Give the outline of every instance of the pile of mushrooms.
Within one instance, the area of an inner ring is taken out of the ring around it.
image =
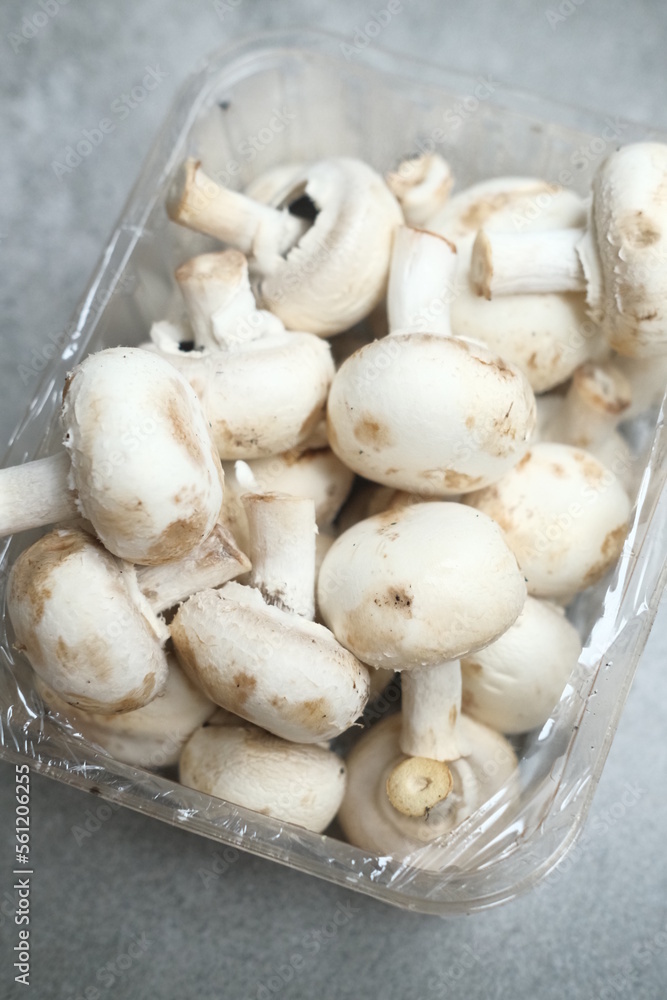
[[[60,416],[64,448],[52,457],[0,472],[0,534],[53,526],[18,556],[9,575],[8,606],[16,647],[33,667],[35,691],[53,717],[103,752],[142,769],[177,768],[180,783],[266,817],[321,833],[335,820],[350,844],[425,869],[446,867],[448,835],[485,805],[516,800],[521,792],[515,738],[548,724],[580,656],[581,638],[566,616],[566,604],[610,573],[625,543],[637,470],[623,422],[661,399],[667,375],[667,319],[661,194],[667,181],[667,146],[646,142],[615,151],[598,170],[589,200],[533,177],[497,177],[454,194],[451,168],[437,153],[402,160],[385,175],[351,157],[283,165],[255,179],[246,193],[224,189],[192,158],[181,164],[165,204],[170,220],[220,241],[219,248],[183,261],[174,274],[179,294],[141,348],[112,348],[86,358],[66,379]],[[396,671],[401,673],[402,705],[369,728],[359,725],[362,715]],[[346,759],[333,741],[351,730]]]

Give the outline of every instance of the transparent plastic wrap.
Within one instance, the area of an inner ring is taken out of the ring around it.
[[[177,167],[188,154],[201,158],[208,173],[239,189],[273,165],[334,155],[357,155],[384,172],[410,151],[436,149],[451,162],[458,189],[485,178],[505,174],[540,176],[585,193],[597,164],[616,145],[647,138],[667,139],[651,130],[508,92],[490,82],[466,77],[373,49],[351,53],[344,40],[312,33],[278,34],[242,44],[212,57],[187,81],[154,145],[62,345],[48,348],[54,356],[4,458],[6,466],[49,455],[59,442],[58,409],[65,373],[90,351],[145,341],[152,321],[179,315],[173,269],[188,256],[214,248],[213,241],[168,222],[164,196]],[[179,785],[167,772],[152,773],[118,762],[80,736],[58,716],[47,712],[33,685],[29,663],[14,650],[5,597],[9,566],[40,533],[32,532],[4,541],[0,566],[3,606],[0,681],[0,754],[9,761],[27,761],[34,770],[162,820],[409,909],[447,916],[498,904],[530,889],[559,862],[582,828],[665,583],[667,547],[666,436],[663,411],[636,419],[629,429],[635,455],[637,491],[629,535],[614,573],[578,598],[570,614],[586,641],[579,663],[548,723],[519,742],[519,796],[505,788],[447,837],[426,846],[402,862],[356,849],[338,838],[335,825],[327,835],[317,835]]]

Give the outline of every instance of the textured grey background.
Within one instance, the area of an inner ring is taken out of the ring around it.
[[[242,854],[206,886],[200,874],[223,849],[127,811],[116,811],[94,834],[78,845],[71,829],[82,824],[96,800],[44,778],[33,780],[32,987],[13,987],[10,954],[16,931],[0,914],[0,997],[87,998],[172,998],[339,997],[430,998],[659,998],[667,993],[666,726],[667,606],[663,606],[636,680],[595,800],[586,840],[545,886],[499,910],[453,921],[410,915]],[[382,3],[231,0],[222,19],[210,0],[87,0],[71,0],[15,52],[9,36],[42,9],[36,0],[4,0],[0,12],[0,72],[2,111],[0,127],[0,286],[3,359],[0,375],[0,440],[6,441],[35,385],[22,383],[18,366],[31,364],[31,348],[64,327],[175,91],[190,67],[214,47],[269,28],[305,25],[333,30],[349,38]],[[661,0],[575,0],[502,4],[489,0],[428,2],[405,0],[376,43],[474,74],[491,73],[504,84],[667,127],[665,40],[667,7]],[[59,181],[50,163],[106,114],[111,103],[157,64],[167,75],[160,85],[71,176]],[[11,885],[13,768],[0,767],[0,903]],[[145,949],[124,971],[113,965],[135,936],[145,935]],[[305,960],[287,984],[286,962],[297,952]],[[628,784],[636,789],[633,807],[620,804]],[[340,927],[331,938],[325,935],[338,911]]]

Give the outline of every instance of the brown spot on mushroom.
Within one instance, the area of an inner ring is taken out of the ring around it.
[[[452,727],[456,724],[458,713],[457,708],[454,704],[450,709],[449,716],[449,723]]]
[[[525,198],[532,198],[543,193],[553,193],[553,188],[546,184],[537,184],[532,187],[513,191],[506,191],[482,195],[469,206],[461,217],[460,222],[471,233],[483,228],[485,222],[495,213],[505,208],[513,202]]]
[[[233,676],[232,680],[238,691],[238,698],[237,703],[242,706],[256,687],[256,678],[244,672],[239,672]]]
[[[49,583],[52,573],[72,556],[91,545],[102,550],[101,544],[81,529],[52,530],[19,556],[12,570],[11,587],[11,600],[16,603],[24,604],[29,601],[33,609],[33,626],[38,625],[43,616],[46,603],[53,594]]]
[[[482,671],[482,666],[478,662],[471,660],[464,660],[461,665],[463,670],[473,674],[480,674]]]
[[[475,417],[471,414],[466,417],[465,426],[470,430],[474,429],[475,423]]]
[[[661,238],[661,232],[645,215],[643,211],[638,210],[629,213],[618,221],[618,230],[621,240],[633,248],[642,249],[651,246]]]
[[[602,544],[601,549],[603,556],[610,564],[617,559],[621,552],[627,533],[627,525],[623,524],[607,534]]]
[[[495,369],[499,376],[506,380],[515,378],[515,373],[505,362],[502,358],[495,356],[493,359],[488,361],[478,357],[474,357],[476,361],[483,366]]]
[[[391,445],[391,435],[388,428],[373,417],[374,416],[364,413],[356,423],[354,427],[354,435],[361,443],[378,451]]]
[[[150,672],[145,677],[141,685],[132,691],[123,698],[115,702],[104,702],[81,695],[63,694],[63,698],[76,707],[88,712],[98,712],[108,715],[120,714],[132,711],[144,706],[151,700],[151,694],[155,685],[155,672]]]
[[[561,464],[556,462],[551,462],[551,470],[553,474],[556,478],[566,478],[567,474],[565,469]]]
[[[384,604],[385,607],[393,608],[402,615],[407,618],[412,618],[412,607],[413,597],[407,590],[395,587],[390,587],[381,601],[377,599],[373,602],[377,605]]]
[[[515,470],[518,470],[526,466],[526,464],[530,461],[532,453],[531,453],[530,449],[521,459],[515,466]]]
[[[580,464],[584,477],[594,484],[597,484],[604,478],[606,470],[600,463],[584,450],[578,449],[572,451],[572,457]]]
[[[204,539],[208,520],[208,512],[203,510],[192,514],[187,518],[178,519],[170,523],[151,546],[142,562],[147,565],[153,565],[182,558]]]
[[[451,469],[443,469],[439,470],[427,470],[422,476],[431,484],[436,484],[453,493],[458,493],[469,492],[478,488],[483,482],[483,478],[479,476],[473,476]]]
[[[398,473],[399,473],[400,470],[396,468],[393,467],[386,470],[385,473],[386,476],[392,476]]]
[[[203,457],[201,444],[192,429],[189,411],[189,403],[184,397],[182,385],[178,382],[171,382],[169,388],[170,394],[166,402],[165,413],[174,440],[183,447],[198,465],[202,462]]]

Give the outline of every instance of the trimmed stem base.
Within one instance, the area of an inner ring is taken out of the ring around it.
[[[249,525],[249,555],[252,565],[249,585],[259,589],[267,603],[310,620],[314,618],[316,534],[315,506],[313,499],[280,494],[248,494],[242,498]]]
[[[470,268],[470,281],[477,294],[490,299],[495,295],[586,291],[587,284],[577,246],[586,232],[582,229],[565,229],[530,233],[506,233],[479,231],[473,246]]]

